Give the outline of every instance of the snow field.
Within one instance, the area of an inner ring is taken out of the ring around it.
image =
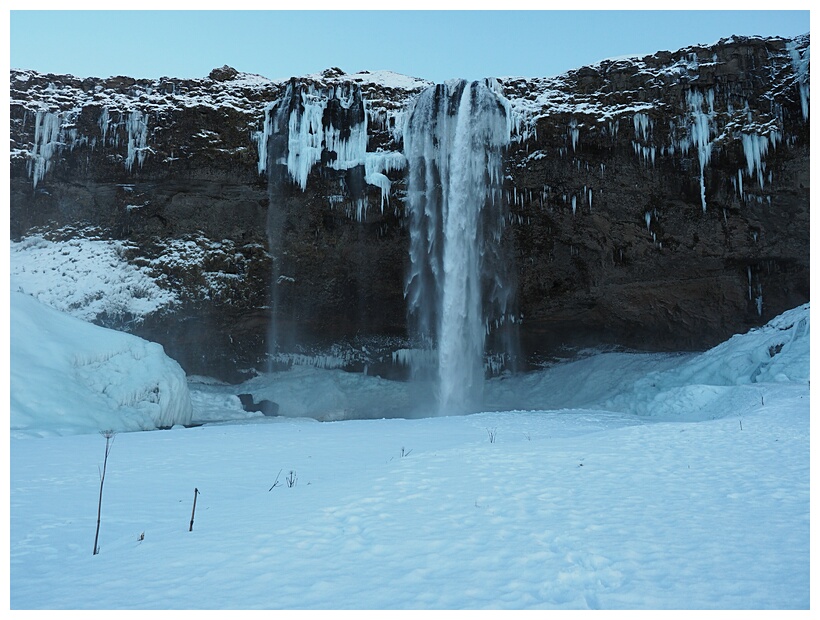
[[[333,370],[297,367],[276,377],[262,375],[240,386],[223,386],[198,377],[189,392],[183,372],[157,345],[69,317],[21,293],[11,293],[10,606],[14,609],[789,609],[809,608],[810,525],[809,306],[805,305],[699,355],[596,354],[526,375],[501,377],[486,384],[487,403],[502,410],[463,416],[350,420],[360,412],[395,414],[413,402],[411,386]],[[116,435],[108,463],[98,555],[91,555],[104,445],[99,428],[136,429],[176,425],[172,430]],[[279,402],[288,415],[317,417],[268,418],[240,410],[236,389]],[[199,492],[193,532],[188,531],[195,487]],[[208,424],[186,429],[177,425],[191,421]]]
[[[103,440],[94,434],[11,442],[11,608],[201,608],[364,609],[459,608],[807,608],[809,603],[809,415],[807,386],[773,385],[766,387],[764,406],[758,399],[722,418],[699,422],[647,422],[628,415],[595,410],[504,412],[417,420],[317,421],[279,418],[167,431],[117,434],[109,460],[98,555],[91,554]],[[193,532],[188,532],[194,486],[200,490]],[[291,488],[284,481],[291,470],[298,480]]]

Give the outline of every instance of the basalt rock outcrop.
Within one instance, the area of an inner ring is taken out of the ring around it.
[[[402,135],[406,106],[430,83],[385,72],[348,74],[336,69],[278,83],[222,66],[201,80],[109,78],[105,80],[11,70],[10,230],[13,242],[36,235],[65,242],[93,231],[96,238],[128,241],[123,259],[151,273],[157,284],[174,292],[175,302],[143,316],[99,316],[98,321],[159,342],[188,372],[235,380],[278,363],[312,363],[396,374],[396,353],[409,347],[404,293],[409,244],[405,208],[408,187]],[[514,139],[505,152],[503,192],[509,211],[506,232],[514,258],[522,360],[536,361],[564,346],[618,345],[647,350],[702,349],[809,300],[809,35],[792,40],[735,37],[713,44],[639,58],[604,61],[554,78],[504,78],[496,85],[510,102]],[[281,347],[277,358],[268,354],[273,324]]]

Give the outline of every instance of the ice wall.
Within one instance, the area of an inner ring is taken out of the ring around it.
[[[439,412],[444,414],[471,411],[480,407],[483,393],[485,338],[493,325],[509,316],[512,311],[513,292],[503,256],[502,237],[507,210],[502,195],[502,151],[509,142],[512,128],[509,105],[491,81],[471,82],[459,80],[437,85],[426,90],[415,100],[408,114],[404,131],[405,154],[409,164],[407,214],[410,236],[410,265],[405,290],[412,333],[420,344],[436,351],[431,374]],[[415,375],[424,375],[426,369],[415,368]]]

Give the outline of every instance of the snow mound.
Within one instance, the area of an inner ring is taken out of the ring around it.
[[[10,296],[10,350],[12,363],[10,370],[10,421],[12,433],[16,435],[61,435],[87,433],[108,429],[119,431],[147,430],[192,422],[192,404],[184,372],[178,363],[166,356],[161,345],[149,342],[132,335],[103,328],[70,316],[47,306],[27,294],[12,292]]]
[[[691,419],[713,418],[731,414],[740,404],[740,400],[760,399],[758,385],[769,383],[788,383],[809,384],[810,354],[810,304],[805,304],[780,315],[764,326],[733,337],[710,350],[689,359],[675,368],[650,373],[637,380],[620,394],[606,401],[605,405],[610,409],[660,417]],[[746,390],[731,389],[746,385]]]

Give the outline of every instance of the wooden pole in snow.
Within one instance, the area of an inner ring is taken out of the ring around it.
[[[196,506],[197,496],[200,492],[199,493],[198,488],[195,488],[194,499],[193,503],[192,514],[189,527],[189,532],[192,531],[194,522],[194,517]]]
[[[113,430],[100,431],[100,433],[106,440],[103,469],[100,474],[100,490],[99,495],[97,519],[95,539],[94,542],[93,555],[99,554],[98,540],[101,518],[101,505],[103,493],[103,488],[107,463],[107,459],[109,454],[111,441],[112,441],[115,434]]]

